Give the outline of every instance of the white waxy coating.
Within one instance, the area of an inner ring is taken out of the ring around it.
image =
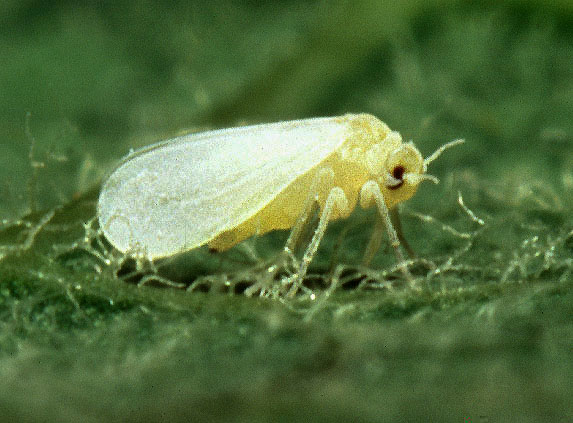
[[[218,235],[234,228],[261,210],[297,178],[316,166],[341,146],[352,133],[350,122],[343,117],[333,117],[284,122],[218,130],[182,136],[144,148],[126,157],[112,173],[102,187],[98,204],[98,214],[100,225],[106,237],[114,247],[125,253],[140,254],[150,259],[165,257],[206,244]]]

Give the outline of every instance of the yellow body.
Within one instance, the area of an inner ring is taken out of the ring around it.
[[[348,120],[352,129],[349,136],[339,147],[307,173],[298,177],[269,203],[247,220],[232,229],[221,233],[208,243],[209,247],[219,251],[223,251],[256,234],[260,235],[276,229],[288,229],[294,226],[302,213],[310,195],[316,195],[317,204],[323,209],[330,190],[334,187],[340,187],[344,192],[348,201],[348,207],[343,215],[338,208],[334,210],[329,220],[345,218],[354,210],[359,199],[362,186],[371,179],[378,182],[388,209],[392,209],[399,203],[408,199],[416,192],[419,180],[406,180],[396,189],[389,188],[385,182],[398,166],[402,167],[403,173],[424,174],[424,159],[412,143],[403,143],[399,134],[390,130],[386,124],[370,114],[343,115],[337,119]],[[322,169],[330,169],[334,175],[332,180],[319,184],[316,192],[312,192],[313,185]],[[374,205],[374,200],[360,202],[363,208]]]
[[[253,235],[260,235],[276,229],[293,229],[284,251],[289,251],[296,243],[314,205],[318,204],[320,211],[319,223],[302,259],[295,286],[299,285],[330,221],[350,216],[359,201],[362,208],[376,205],[392,245],[398,250],[400,234],[394,229],[391,216],[396,205],[414,195],[420,182],[428,180],[438,183],[437,177],[426,174],[427,166],[446,149],[463,141],[459,140],[445,144],[425,160],[411,142],[403,142],[399,133],[391,130],[385,124],[370,114],[349,114],[339,117],[315,118],[217,130],[177,137],[138,150],[124,158],[103,184],[98,203],[98,219],[104,235],[113,246],[123,253],[152,260],[170,256],[205,245],[217,250],[225,250]],[[370,246],[368,254],[374,252],[381,232],[376,229]]]

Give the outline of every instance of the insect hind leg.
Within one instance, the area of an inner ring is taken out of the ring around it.
[[[330,191],[320,216],[319,221],[311,240],[304,253],[297,272],[292,277],[292,284],[287,295],[289,297],[294,297],[301,287],[308,268],[314,257],[328,225],[331,216],[335,209],[341,212],[341,214],[346,214],[349,206],[345,192],[339,187],[333,187]]]
[[[318,248],[319,239],[315,238],[320,225],[323,234],[327,224],[320,224],[320,218],[323,214],[317,218],[316,212],[320,203],[319,198],[323,195],[327,203],[333,203],[334,200],[328,200],[328,194],[334,185],[334,172],[331,167],[324,166],[313,177],[307,189],[307,194],[299,211],[299,215],[291,229],[290,234],[281,253],[260,267],[263,271],[260,278],[244,292],[248,296],[258,294],[259,296],[276,298],[290,291],[289,287],[293,287],[293,283],[297,284],[296,292],[302,285],[302,281],[313,255],[309,253],[309,247],[314,240],[316,244],[314,251]],[[303,259],[299,259],[297,252],[300,247],[304,247]],[[310,242],[307,238],[308,232],[313,229]],[[280,279],[280,284],[275,283]],[[331,209],[333,205],[327,206]],[[328,216],[332,214],[330,210]]]
[[[321,169],[315,177],[312,183],[301,214],[292,228],[284,248],[286,254],[292,258],[294,258],[294,251],[298,242],[299,242],[305,226],[312,214],[317,201],[317,196],[321,186],[333,186],[334,172],[329,166]]]

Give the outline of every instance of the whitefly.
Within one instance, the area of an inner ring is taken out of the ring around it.
[[[103,185],[98,202],[98,220],[104,235],[115,248],[128,255],[152,260],[170,256],[205,245],[217,251],[226,250],[249,237],[280,229],[292,229],[284,251],[291,254],[312,211],[317,205],[319,209],[318,224],[291,280],[291,295],[297,291],[330,221],[348,217],[359,202],[362,208],[376,207],[399,261],[404,261],[399,248],[405,241],[400,233],[396,206],[414,195],[420,183],[427,180],[437,183],[437,178],[426,173],[428,165],[446,149],[464,141],[458,140],[445,144],[425,160],[412,142],[403,142],[400,135],[374,116],[366,114],[349,114],[339,117],[317,118],[225,129],[186,135],[155,144],[132,153],[122,160]],[[381,236],[375,229],[373,239]]]

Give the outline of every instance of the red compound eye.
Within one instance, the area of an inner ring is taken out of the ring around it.
[[[403,183],[403,176],[405,172],[405,170],[403,166],[396,166],[392,171],[392,177],[400,181],[400,182],[395,185],[387,187],[390,188],[388,189],[394,190],[400,187]]]
[[[393,169],[392,176],[396,179],[402,180],[405,172],[405,170],[403,166],[397,166]]]

